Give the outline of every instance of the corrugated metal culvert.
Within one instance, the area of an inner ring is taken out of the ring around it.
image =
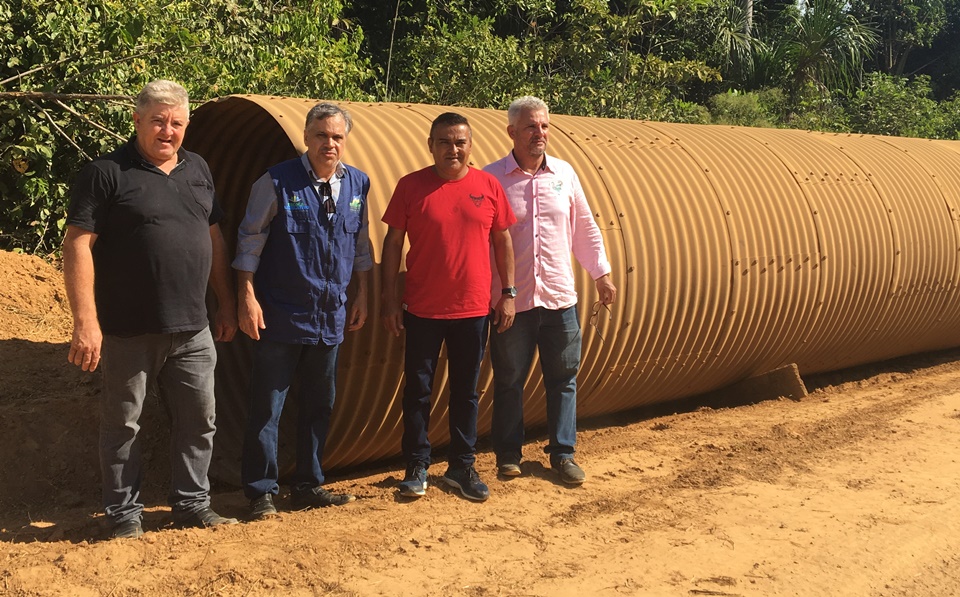
[[[597,291],[586,273],[577,268],[584,342],[578,409],[580,416],[605,414],[702,393],[795,362],[801,373],[827,371],[917,352],[960,345],[960,255],[960,142],[733,127],[668,124],[552,115],[549,152],[574,164],[605,239],[620,297],[609,318],[604,310],[592,317]],[[303,121],[314,100],[252,96],[233,96],[203,104],[193,115],[185,145],[208,159],[227,218],[223,230],[232,247],[252,182],[270,166],[303,151]],[[361,332],[349,334],[342,351],[337,401],[324,463],[329,470],[399,454],[401,432],[402,340],[388,336],[379,321],[379,268],[376,264],[371,279],[370,319]],[[399,177],[432,163],[426,144],[430,121],[444,111],[455,110],[470,118],[474,136],[473,165],[481,167],[510,151],[505,112],[426,105],[344,103],[355,119],[344,160],[370,174],[371,237],[378,262],[385,230],[380,220]],[[245,414],[250,341],[240,333],[238,340],[220,347],[216,476],[235,483]],[[525,412],[527,426],[543,425],[546,415],[538,366],[527,383]],[[429,436],[436,447],[447,443],[446,399],[435,400]],[[492,376],[487,364],[481,375],[480,432],[490,430]],[[446,392],[446,374],[438,372],[435,395]],[[292,444],[295,430],[286,421],[281,441]]]

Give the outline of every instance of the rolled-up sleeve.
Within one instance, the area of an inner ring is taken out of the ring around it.
[[[238,232],[236,256],[232,263],[233,268],[240,271],[256,272],[260,261],[260,257],[268,237],[270,224],[277,212],[278,204],[277,196],[273,181],[269,173],[265,173],[252,186],[246,209],[245,215],[239,227]]]

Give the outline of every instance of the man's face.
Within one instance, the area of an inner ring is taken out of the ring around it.
[[[313,120],[306,128],[304,132],[304,141],[307,147],[308,158],[316,174],[327,179],[334,172],[345,151],[347,134],[346,123],[342,115],[337,114],[326,118]]]
[[[507,131],[514,144],[514,151],[516,155],[538,158],[544,155],[548,141],[549,131],[549,116],[546,110],[522,110],[514,124],[508,125]]]
[[[428,140],[428,146],[433,156],[437,173],[443,178],[450,180],[456,180],[466,175],[470,153],[472,148],[471,132],[468,126],[464,124],[445,126],[438,126]]]
[[[189,122],[189,113],[187,108],[158,103],[150,105],[133,115],[138,147],[141,153],[150,163],[159,166],[175,160]]]

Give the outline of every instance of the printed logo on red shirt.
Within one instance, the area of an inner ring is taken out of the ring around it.
[[[480,207],[482,204],[484,197],[484,195],[475,196],[471,194],[469,195],[476,207]]]

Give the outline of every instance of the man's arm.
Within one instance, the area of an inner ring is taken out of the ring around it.
[[[228,259],[226,245],[219,224],[212,224],[210,228],[213,256],[210,278],[210,284],[217,298],[218,307],[215,319],[214,340],[228,342],[232,340],[237,330],[237,309]]]
[[[94,288],[95,275],[92,249],[98,235],[72,225],[67,227],[63,246],[64,280],[67,294],[74,322],[72,338],[68,355],[68,361],[80,367],[84,371],[95,371],[99,363],[102,341],[102,336],[95,303]]]
[[[259,330],[266,328],[261,307],[256,297],[253,282],[254,272],[237,270],[238,288],[238,312],[239,328],[253,340],[260,340]]]
[[[617,293],[610,274],[611,267],[607,258],[601,233],[587,202],[578,177],[573,172],[572,179],[574,194],[574,211],[571,223],[572,235],[571,241],[573,254],[577,260],[588,272],[595,281],[600,301],[606,305],[614,304]]]
[[[358,330],[362,328],[368,316],[368,297],[367,299],[369,270],[365,271],[353,271],[353,278],[357,283],[357,290],[350,309],[347,331],[353,331]]]
[[[254,274],[259,267],[260,257],[269,235],[269,227],[278,210],[277,195],[269,172],[261,176],[253,185],[249,196],[245,215],[238,229],[237,253],[232,265],[237,274],[237,307],[239,328],[252,339],[260,340],[259,330],[266,328],[261,307],[256,297],[253,282]]]
[[[401,302],[397,292],[397,282],[404,240],[406,235],[405,230],[389,227],[384,240],[381,262],[381,286],[382,290],[381,303],[381,318],[386,330],[396,336],[404,329],[402,319]]]
[[[513,287],[515,283],[515,264],[512,240],[508,229],[497,231],[492,231],[491,238],[493,244],[495,260],[503,288]],[[510,328],[513,324],[515,313],[515,301],[513,297],[502,295],[495,308],[494,321],[498,331],[502,333]]]
[[[364,206],[360,215],[361,223],[357,238],[352,278],[356,280],[356,293],[353,297],[350,307],[347,325],[347,331],[359,330],[364,325],[368,315],[368,287],[369,271],[373,266],[369,233],[368,210],[369,205],[366,200],[369,189],[369,181],[363,187]]]

